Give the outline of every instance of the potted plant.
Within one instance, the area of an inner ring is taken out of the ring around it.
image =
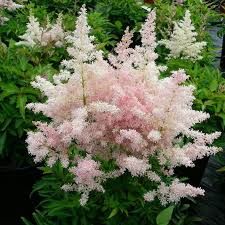
[[[76,28],[67,38],[69,46],[67,50],[70,58],[63,61],[64,68],[54,77],[52,83],[39,75],[33,85],[39,88],[46,97],[46,101],[41,103],[32,103],[27,106],[36,112],[40,112],[52,119],[48,123],[40,121],[35,124],[37,129],[28,133],[28,151],[33,155],[36,162],[46,162],[47,166],[43,169],[46,175],[36,188],[44,197],[49,196],[43,203],[44,212],[53,221],[65,223],[117,224],[121,221],[125,224],[136,224],[142,222],[146,224],[155,224],[155,216],[147,217],[150,207],[155,212],[154,205],[158,208],[167,204],[172,204],[169,210],[173,211],[173,206],[182,198],[203,195],[204,191],[200,188],[194,187],[179,180],[174,174],[174,168],[181,166],[192,167],[196,159],[218,152],[221,149],[210,145],[220,136],[220,132],[204,133],[192,127],[210,116],[203,112],[192,109],[194,97],[192,86],[183,84],[189,78],[182,69],[172,72],[170,76],[162,78],[158,75],[166,69],[155,62],[159,55],[155,52],[157,46],[155,28],[156,12],[151,10],[140,31],[142,45],[131,48],[132,38],[132,32],[127,28],[123,37],[115,49],[115,53],[109,55],[109,60],[104,59],[101,51],[97,49],[89,35],[90,31],[87,21],[86,8],[82,7],[76,24]],[[200,45],[199,50],[194,55],[187,51],[185,56],[199,59],[204,43],[196,42],[192,37],[193,45]],[[185,17],[189,18],[190,14],[187,10]],[[135,215],[140,212],[140,217]],[[95,211],[91,208],[100,210]]]

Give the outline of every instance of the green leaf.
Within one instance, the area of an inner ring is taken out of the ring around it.
[[[7,118],[4,122],[0,130],[3,131],[6,129],[11,122],[13,120],[11,118]]]
[[[20,59],[20,65],[19,63],[20,68],[23,72],[26,71],[28,63],[26,58],[25,60],[24,56],[23,58],[22,56]]]
[[[215,104],[215,101],[211,100],[208,100],[204,102],[204,105],[207,106],[211,106]]]
[[[27,96],[23,95],[18,95],[17,100],[17,108],[19,108],[20,113],[23,118],[24,120],[25,118],[25,109],[27,100]]]
[[[218,82],[215,78],[214,81],[213,79],[209,86],[209,88],[212,92],[217,90],[218,88]]]
[[[23,119],[19,119],[15,121],[15,128],[18,129],[19,129],[22,124],[23,126],[24,120]]]
[[[218,113],[221,111],[222,107],[224,107],[222,103],[223,102],[218,102],[216,106],[215,112]]]
[[[224,126],[225,124],[225,114],[223,113],[218,113],[217,116],[221,118],[222,118]]]
[[[218,172],[225,172],[225,166],[223,167],[221,167],[221,168],[216,171]]]
[[[156,219],[156,221],[157,225],[168,225],[172,217],[173,209],[174,211],[174,206],[171,206],[161,211],[158,215]]]
[[[118,212],[118,208],[114,208],[111,212],[108,218],[109,219],[116,215]]]
[[[39,91],[36,90],[31,87],[22,87],[20,91],[22,94],[29,94],[37,96],[39,95]]]
[[[11,83],[0,83],[0,89],[4,90],[3,91],[1,95],[0,96],[0,100],[2,100],[7,97],[12,95],[17,94],[19,93],[19,89],[18,88],[15,84]]]
[[[26,219],[27,218],[21,217],[22,220],[25,225],[34,225]]]

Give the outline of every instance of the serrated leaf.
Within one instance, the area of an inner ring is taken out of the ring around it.
[[[171,206],[161,211],[158,215],[156,219],[156,221],[157,225],[168,225],[172,217],[173,209],[174,211],[174,206]]]

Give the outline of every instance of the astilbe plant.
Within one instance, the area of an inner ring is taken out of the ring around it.
[[[4,23],[4,22],[8,21],[8,18],[1,15],[1,10],[7,9],[5,10],[13,11],[19,8],[21,8],[24,6],[19,4],[18,4],[11,0],[0,0],[0,25],[3,25]]]
[[[49,20],[48,19],[46,27],[42,27],[37,19],[32,15],[29,16],[29,21],[27,24],[27,28],[26,32],[22,35],[19,37],[23,40],[17,43],[17,45],[25,45],[31,47],[37,46],[41,46],[43,47],[48,45],[52,45],[56,47],[60,47],[63,45],[66,34],[64,31],[62,21],[62,16],[60,13],[55,24],[51,24]]]
[[[168,58],[180,58],[188,59],[192,61],[194,61],[202,59],[201,53],[203,49],[206,46],[206,42],[202,41],[203,42],[197,42],[197,35],[198,35],[193,24],[192,24],[190,11],[188,10],[187,10],[183,19],[179,21],[174,23],[174,28],[172,33],[171,34],[169,39],[161,40],[160,43],[166,47],[168,49],[169,49],[170,53]]]
[[[0,0],[0,8],[4,8],[10,10],[15,10],[15,9],[23,7],[22,5],[16,3],[11,0]]]
[[[51,82],[39,76],[31,85],[39,89],[47,99],[45,103],[32,103],[27,106],[35,112],[41,112],[51,119],[51,123],[36,122],[37,131],[28,133],[27,143],[29,153],[34,156],[35,163],[46,160],[48,166],[52,166],[58,161],[74,175],[74,183],[66,184],[61,188],[67,191],[76,191],[81,193],[80,205],[86,204],[90,191],[97,191],[104,192],[104,182],[108,179],[113,179],[123,175],[137,177],[144,177],[154,184],[155,188],[144,194],[145,201],[152,201],[158,198],[163,205],[172,202],[178,202],[180,198],[189,196],[193,197],[204,194],[204,190],[197,188],[173,178],[173,169],[178,166],[193,167],[195,160],[220,151],[215,147],[211,146],[213,140],[220,136],[220,132],[205,134],[192,128],[195,124],[210,118],[207,113],[193,110],[192,105],[194,98],[193,93],[194,87],[182,85],[188,77],[183,70],[174,71],[171,76],[163,79],[159,79],[160,71],[165,70],[163,66],[157,66],[155,62],[158,56],[155,51],[157,45],[155,30],[155,10],[151,11],[141,29],[142,45],[134,48],[129,47],[132,41],[132,32],[127,28],[121,41],[115,49],[115,53],[109,56],[108,61],[103,58],[102,52],[97,50],[93,42],[94,38],[89,36],[90,28],[87,23],[85,7],[82,7],[77,22],[75,31],[65,39],[72,45],[67,50],[71,59],[62,61],[62,69],[59,74],[54,76]],[[103,167],[103,162],[114,163],[114,169],[106,171]],[[191,141],[183,145],[178,143],[181,137],[188,137]],[[151,163],[155,160],[160,165],[160,169],[156,171]]]

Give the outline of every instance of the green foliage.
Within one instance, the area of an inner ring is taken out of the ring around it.
[[[35,224],[38,225],[51,225],[47,220],[43,214],[39,211],[37,209],[37,211],[32,214],[32,215],[34,219],[33,219]],[[33,223],[27,220],[27,219],[23,217],[21,218],[24,224],[27,225],[33,225]]]
[[[145,10],[141,8],[141,6],[137,1],[133,0],[116,0],[112,1],[108,0],[102,0],[97,3],[96,7],[96,11],[102,13],[110,22],[114,24],[116,31],[122,33],[127,26],[131,28],[133,28],[144,21],[146,17],[147,14]]]
[[[40,92],[32,88],[30,82],[38,75],[44,74],[50,78],[53,74],[58,73],[54,66],[58,67],[58,65],[64,55],[65,50],[60,49],[56,52],[52,49],[45,48],[45,49],[34,48],[30,49],[22,46],[16,46],[14,40],[10,40],[7,47],[4,43],[0,43],[0,65],[1,63],[0,72],[0,156],[1,164],[5,166],[10,163],[13,166],[20,166],[24,164],[31,163],[32,161],[28,155],[25,142],[26,133],[29,129],[33,129],[32,121],[37,120],[41,117],[33,114],[31,111],[26,109],[26,104],[32,102],[39,100],[41,100],[41,96]]]
[[[146,17],[147,13],[141,6],[139,2],[135,0],[116,0],[112,1],[108,0],[100,0],[87,5],[91,8],[89,15],[89,23],[93,29],[93,33],[96,38],[98,43],[100,43],[99,47],[106,52],[111,51],[115,45],[121,38],[123,34],[126,27],[128,26],[132,29],[136,31],[140,29],[140,26]],[[139,42],[139,36],[134,36],[134,42]]]
[[[111,31],[112,31],[114,26],[113,25],[107,18],[100,13],[94,11],[89,13],[88,18],[89,25],[91,26],[92,30],[91,34],[95,37],[98,45],[98,48],[106,52],[107,54],[108,50],[109,49],[111,49],[114,45],[115,47],[116,42],[115,39],[118,38],[114,36]]]
[[[70,182],[72,178],[69,173],[58,165],[52,169],[48,168],[43,169],[46,174],[35,186],[33,190],[38,192],[43,199],[41,203],[42,210],[43,212],[49,220],[61,225],[68,224],[105,224],[109,225],[128,224],[130,225],[139,223],[146,224],[155,224],[154,219],[158,211],[161,207],[159,203],[151,204],[146,204],[140,194],[145,191],[144,182],[137,179],[126,177],[119,178],[113,181],[110,181],[105,184],[106,189],[106,193],[92,193],[87,205],[81,207],[79,203],[79,194],[75,192],[71,193],[66,193],[59,188],[64,184]]]
[[[193,221],[189,216],[187,216],[188,205],[183,206],[178,204],[177,206],[172,205],[168,207],[162,207],[158,200],[150,203],[145,202],[142,196],[147,190],[147,189],[153,187],[151,182],[138,178],[127,176],[125,175],[116,179],[108,180],[105,184],[106,193],[101,193],[93,192],[85,206],[80,206],[79,200],[80,196],[77,192],[65,192],[61,190],[61,185],[72,182],[72,175],[65,169],[63,169],[59,164],[51,168],[47,167],[43,167],[42,170],[45,174],[40,181],[37,182],[34,187],[33,192],[38,192],[42,200],[39,206],[40,212],[34,213],[35,224],[39,225],[37,218],[39,218],[39,221],[43,221],[43,225],[65,225],[69,224],[78,225],[100,225],[135,225],[139,224],[148,225],[164,225],[168,224],[173,225],[191,225]],[[27,220],[23,219],[26,225],[32,225]]]
[[[0,64],[2,65],[0,68],[0,136],[0,157],[11,157],[15,160],[23,161],[24,155],[26,155],[26,149],[24,141],[26,133],[26,129],[32,128],[32,120],[34,120],[34,116],[25,109],[26,103],[31,102],[36,100],[40,94],[39,92],[30,87],[30,82],[34,76],[40,72],[38,68],[36,68],[29,62],[26,49],[16,48],[14,44],[12,40],[7,48],[4,44],[1,45]],[[21,157],[19,160],[17,156],[21,153]]]
[[[99,0],[41,0],[43,1],[35,0],[29,0],[29,2],[31,2],[38,6],[42,6],[47,9],[48,13],[53,11],[59,13],[57,12],[70,13],[76,15],[82,5],[85,4],[87,9],[93,9],[96,5]]]
[[[195,203],[192,199],[188,204],[183,202],[180,203],[174,208],[173,213],[171,220],[170,225],[190,225],[199,224],[199,223],[202,219],[202,218],[195,216],[190,213],[191,209]]]

